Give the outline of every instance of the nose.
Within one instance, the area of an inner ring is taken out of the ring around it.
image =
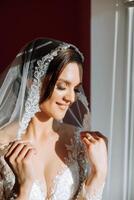
[[[68,90],[64,97],[64,99],[66,102],[70,102],[71,105],[75,100],[75,94],[74,90]]]

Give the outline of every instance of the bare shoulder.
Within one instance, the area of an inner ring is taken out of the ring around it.
[[[13,123],[8,126],[0,130],[0,145],[5,144],[7,144],[12,141],[16,139],[17,131],[19,126],[18,123]]]

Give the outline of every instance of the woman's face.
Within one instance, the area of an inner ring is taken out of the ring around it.
[[[48,118],[53,118],[57,120],[62,120],[65,115],[69,107],[75,100],[76,93],[77,93],[82,81],[82,67],[76,63],[74,62],[73,62],[66,65],[59,77],[54,88],[54,90],[50,98],[43,102],[40,106],[41,111],[44,112],[45,115],[44,116]]]

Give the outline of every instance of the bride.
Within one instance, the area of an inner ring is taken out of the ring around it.
[[[106,137],[100,133],[90,131],[90,115],[87,101],[82,88],[82,66],[84,59],[82,53],[74,45],[51,39],[45,38],[37,39],[29,43],[21,50],[12,63],[4,72],[1,76],[0,103],[0,200],[6,200],[8,199],[13,200],[68,200],[76,199],[81,200],[101,200],[107,173],[107,156]]]

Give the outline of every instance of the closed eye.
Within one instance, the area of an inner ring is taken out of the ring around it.
[[[56,84],[56,88],[59,90],[65,90],[67,86],[67,84],[63,82],[59,82]]]
[[[69,85],[70,87],[71,83],[65,80],[60,79],[59,81],[58,79],[56,86],[58,87],[55,87],[59,90],[66,90]],[[81,91],[82,83],[81,82],[75,86],[74,91],[76,93],[80,93]]]
[[[57,89],[61,90],[65,90],[66,88],[65,87],[57,86]]]

